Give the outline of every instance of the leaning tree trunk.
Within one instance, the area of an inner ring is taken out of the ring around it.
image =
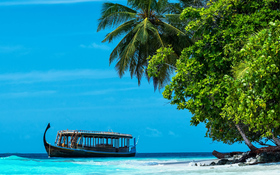
[[[251,151],[257,150],[257,149],[251,142],[247,137],[244,132],[242,128],[241,129],[240,125],[237,124],[235,125],[241,135],[244,140],[246,145],[248,146]]]
[[[276,145],[279,146],[280,146],[280,140],[274,136],[273,132],[272,134],[272,138]]]

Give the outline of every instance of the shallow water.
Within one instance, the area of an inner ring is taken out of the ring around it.
[[[272,175],[280,174],[280,164],[277,163],[273,164],[268,164],[249,166],[228,165],[224,166],[209,166],[205,167],[193,166],[194,165],[193,161],[205,160],[215,158],[209,153],[174,153],[164,154],[158,153],[156,154],[137,154],[137,156],[133,158],[54,158],[48,158],[46,154],[0,154],[0,174],[76,174],[96,175],[111,174],[127,174],[138,175],[142,174],[169,175],[179,174],[198,175],[200,174],[215,175],[219,174],[224,175],[250,175],[248,174],[260,175],[267,174]]]

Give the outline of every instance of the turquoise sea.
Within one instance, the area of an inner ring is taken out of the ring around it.
[[[90,175],[98,175],[111,174],[124,175],[122,174],[137,175],[145,174],[154,175],[173,175],[178,174],[199,175],[201,174],[214,175],[218,174],[223,175],[247,175],[251,174],[256,175],[260,175],[267,174],[272,175],[280,174],[280,164],[276,163],[272,164],[266,164],[250,166],[227,165],[225,166],[194,166],[195,161],[214,159],[211,153],[138,153],[136,157],[130,158],[48,158],[47,154],[0,154],[0,174],[62,174],[77,175],[81,174]]]

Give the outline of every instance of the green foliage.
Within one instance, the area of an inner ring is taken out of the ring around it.
[[[182,1],[182,3],[171,3],[166,0],[127,0],[128,7],[117,3],[104,3],[99,22],[98,31],[102,30],[109,27],[117,27],[106,36],[103,42],[111,42],[119,37],[123,37],[110,54],[109,63],[116,61],[116,65],[115,67],[120,77],[122,77],[129,70],[131,77],[135,76],[138,80],[139,86],[143,75],[147,76],[148,80],[152,78],[147,75],[147,67],[149,63],[147,59],[149,55],[154,55],[157,49],[171,45],[175,48],[174,50],[175,54],[171,57],[170,64],[175,64],[175,62],[182,50],[184,48],[192,44],[190,36],[185,34],[184,29],[182,24],[186,24],[186,21],[179,22],[179,15],[183,9],[182,6],[183,2],[188,3],[193,1]],[[152,77],[155,88],[160,88],[168,82],[170,81],[170,74],[175,70],[169,66],[162,66],[161,68],[160,75],[156,77]]]
[[[278,38],[273,38],[275,34],[267,34],[267,38],[263,37],[263,41],[258,41],[254,36],[261,36],[261,33],[257,34],[260,30],[269,27],[269,22],[280,19],[279,6],[280,8],[280,2],[275,0],[250,0],[246,1],[240,0],[220,0],[208,3],[207,7],[198,9],[189,7],[185,9],[181,15],[181,19],[192,19],[186,27],[187,32],[195,38],[196,42],[191,46],[184,49],[176,65],[177,73],[172,79],[171,83],[165,87],[163,94],[164,98],[168,99],[179,109],[188,109],[193,115],[191,119],[192,126],[201,123],[205,123],[208,130],[206,135],[214,140],[221,141],[229,144],[243,140],[235,127],[235,123],[239,123],[242,127],[250,141],[259,141],[268,128],[272,129],[272,132],[276,132],[279,122],[279,112],[278,108],[279,104],[278,94],[279,84],[276,80],[278,76],[278,63],[276,63],[279,56],[277,49],[279,50],[279,42]],[[252,74],[238,73],[233,73],[232,68],[237,72],[249,66],[248,71]],[[252,120],[258,119],[259,121],[250,122],[251,113],[255,115]],[[155,62],[160,63],[165,58],[156,58]],[[152,74],[156,73],[154,64],[151,69]],[[265,41],[275,42],[275,44],[265,44]],[[256,61],[250,61],[251,58]],[[251,95],[255,92],[255,96]]]
[[[171,58],[175,54],[172,48],[170,47],[162,47],[157,50],[156,54],[151,57],[151,56],[148,57],[149,63],[147,70],[148,70],[148,75],[151,76],[158,77],[161,71],[161,67],[169,63],[170,63],[170,56]],[[175,60],[176,59],[171,59],[171,60]]]
[[[280,79],[279,81],[280,73],[280,56],[279,52],[280,48],[280,21],[270,22],[268,27],[260,31],[255,35],[251,36],[248,41],[243,47],[239,53],[240,58],[247,61],[247,63],[241,71],[242,76],[238,76],[235,80],[228,77],[225,78],[225,86],[229,89],[229,93],[226,99],[226,103],[223,114],[224,115],[229,117],[237,122],[241,122],[249,126],[249,129],[254,132],[261,132],[263,137],[270,137],[273,132],[275,136],[280,134],[279,125],[280,127]]]

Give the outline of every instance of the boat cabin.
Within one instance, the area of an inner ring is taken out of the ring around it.
[[[93,151],[110,152],[129,152],[131,147],[130,145],[131,139],[133,139],[132,135],[128,134],[124,134],[113,132],[88,131],[82,130],[59,130],[56,137],[55,143],[57,146],[75,149],[80,149]],[[134,146],[135,144],[135,137],[134,139]]]

